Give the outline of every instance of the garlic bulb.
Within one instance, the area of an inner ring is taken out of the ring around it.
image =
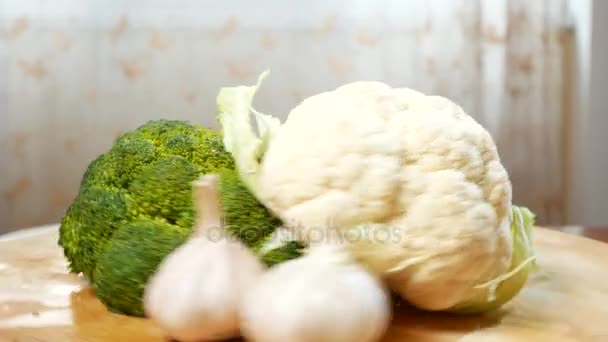
[[[216,191],[217,175],[206,175],[194,183],[194,198],[197,211],[197,223],[195,231],[190,239],[167,256],[149,280],[144,293],[144,308],[147,316],[171,337],[183,341],[215,340],[231,338],[240,336],[238,312],[241,296],[255,283],[265,268],[256,256],[245,246],[235,239],[230,238],[222,227],[218,195]],[[220,236],[213,236],[212,229],[219,229]]]
[[[266,272],[244,298],[241,310],[241,331],[246,340],[265,342],[349,342],[353,341],[364,342],[378,341],[383,337],[392,315],[388,292],[380,281],[360,265],[352,260],[343,247],[338,245],[320,245],[311,248],[306,255],[278,265]]]

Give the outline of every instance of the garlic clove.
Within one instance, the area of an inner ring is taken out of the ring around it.
[[[348,341],[371,342],[380,340],[388,327],[392,314],[388,292],[383,283],[360,265],[350,259],[348,254],[340,246],[325,246],[313,247],[307,255],[279,264],[265,273],[258,282],[244,297],[240,315],[242,333],[246,340],[268,342],[290,341],[297,342],[344,342]]]
[[[265,266],[245,245],[225,234],[218,237],[211,233],[210,228],[220,227],[219,211],[214,182],[217,179],[205,177],[195,184],[199,226],[188,241],[166,256],[148,282],[144,291],[144,308],[146,315],[171,337],[185,342],[192,341],[228,339],[240,336],[239,309],[242,295],[256,283],[265,270]]]

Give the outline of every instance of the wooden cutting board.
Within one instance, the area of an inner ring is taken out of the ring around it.
[[[498,312],[485,316],[463,317],[420,312],[409,308],[399,308],[395,313],[394,321],[386,336],[385,341],[593,341],[608,341],[608,244],[569,234],[538,228],[535,234],[535,242],[542,272],[535,276],[517,298]],[[110,341],[166,341],[161,332],[148,320],[109,313],[96,299],[84,280],[68,274],[61,250],[57,245],[57,226],[46,226],[10,235],[0,239],[0,341],[41,341],[50,342],[83,341],[87,342]]]

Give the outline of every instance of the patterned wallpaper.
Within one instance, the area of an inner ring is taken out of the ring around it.
[[[558,125],[559,111],[545,100],[560,93],[560,79],[559,38],[554,33],[563,20],[563,0],[536,2],[498,0],[478,1],[457,0],[405,1],[235,1],[75,1],[0,0],[0,232],[58,221],[75,194],[84,168],[96,155],[107,149],[116,136],[151,119],[168,118],[189,120],[216,128],[214,98],[220,86],[253,82],[260,71],[270,67],[271,73],[257,99],[257,108],[283,116],[304,97],[358,79],[379,80],[453,98],[489,128],[504,146],[506,162],[517,179],[530,170],[531,157],[522,154],[536,139],[510,144],[515,130],[525,138],[530,119],[534,125]],[[522,201],[542,208],[559,195],[558,180],[531,187],[534,196],[521,195]],[[534,149],[556,153],[555,162],[559,163],[559,137],[547,133]],[[539,166],[536,175],[542,175],[546,170]],[[522,187],[530,184],[522,178]]]

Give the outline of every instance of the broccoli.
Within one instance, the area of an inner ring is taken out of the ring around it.
[[[155,162],[129,185],[129,199],[132,204],[130,215],[137,217],[151,217],[184,227],[188,227],[194,225],[194,209],[191,197],[192,190],[191,182],[195,180],[200,173],[200,169],[183,157],[172,156]]]
[[[221,204],[224,215],[225,226],[228,232],[237,237],[249,247],[254,248],[258,247],[258,243],[263,242],[265,237],[270,235],[278,225],[282,222],[274,216],[264,207],[259,204],[254,197],[240,180],[238,174],[232,170],[228,171],[224,170],[219,173],[219,189],[221,193]],[[259,225],[251,225],[254,223]]]
[[[143,299],[145,285],[152,274],[151,270],[156,270],[163,258],[173,250],[186,241],[189,233],[181,227],[152,219],[137,219],[116,231],[105,252],[100,256],[96,265],[94,287],[97,298],[111,311],[136,316],[144,316]]]
[[[97,259],[105,244],[109,240],[116,229],[127,222],[128,212],[126,196],[126,192],[111,188],[107,188],[92,185],[83,187],[63,218],[59,231],[59,243],[62,247],[72,273],[82,273],[92,281],[92,273]]]
[[[230,154],[224,150],[220,134],[207,128],[180,121],[160,120],[149,122],[130,132],[124,134],[115,141],[110,150],[96,158],[87,168],[81,181],[79,193],[61,221],[59,244],[63,247],[70,269],[74,273],[82,273],[91,280],[94,280],[94,267],[97,259],[115,230],[138,217],[146,215],[147,205],[157,199],[153,198],[149,201],[142,201],[142,196],[147,196],[141,182],[152,182],[150,174],[166,172],[171,163],[180,163],[175,159],[181,157],[183,162],[179,166],[183,167],[186,162],[190,171],[196,170],[198,174],[210,172],[225,168],[230,169],[234,168],[234,163]],[[163,217],[162,213],[148,216],[160,219],[164,219],[185,229],[191,229],[193,209],[189,208],[181,212],[180,222],[174,221],[175,217]],[[175,200],[181,195],[181,206],[193,207],[189,192],[177,191],[170,200]],[[159,187],[171,188],[176,185],[169,179],[157,179]],[[191,173],[190,178],[185,177],[179,181],[188,182],[195,178],[196,174]],[[185,172],[175,165],[174,172]]]
[[[282,245],[268,251],[262,257],[262,261],[269,267],[279,264],[287,260],[294,259],[302,256],[302,251],[305,246],[301,243],[297,241],[288,241]]]
[[[58,243],[63,249],[71,273],[82,273],[94,287],[97,296],[110,311],[137,316],[143,315],[141,295],[147,279],[156,269],[160,261],[191,234],[195,219],[192,191],[192,182],[202,174],[217,173],[221,175],[222,204],[229,233],[254,249],[282,223],[274,216],[247,191],[236,172],[232,156],[224,148],[220,133],[207,128],[183,121],[158,120],[149,122],[119,137],[108,150],[90,163],[81,179],[79,192],[61,220]],[[269,266],[299,256],[301,247],[298,243],[288,243],[259,257]]]

